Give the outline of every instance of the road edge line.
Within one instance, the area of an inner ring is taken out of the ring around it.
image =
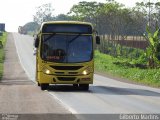
[[[52,93],[48,91],[49,94],[53,97],[65,108],[73,114],[78,114],[78,112],[74,110],[74,109],[63,102],[62,103],[62,99],[61,101],[57,96]]]
[[[27,75],[32,82],[36,84],[36,81],[32,80],[32,79],[29,74],[28,72],[22,63],[22,61],[17,48],[18,48],[16,44],[17,43],[14,37],[13,32],[12,34],[14,41],[14,42],[16,49],[16,50],[19,60],[20,64]]]

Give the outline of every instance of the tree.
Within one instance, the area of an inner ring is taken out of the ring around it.
[[[157,19],[157,23],[160,27],[160,2],[156,2],[155,4],[156,14],[155,15]]]
[[[26,23],[23,27],[23,28],[27,34],[28,33],[30,32],[33,33],[37,32],[40,26],[37,22],[30,22]]]
[[[151,31],[149,25],[147,25],[147,30],[146,28],[147,33],[147,36],[145,36],[148,41],[149,45],[146,50],[146,53],[145,54],[148,60],[148,64],[150,68],[154,68],[159,67],[160,64],[159,60],[160,62],[160,36],[159,38],[160,34],[160,29],[157,27],[156,26],[156,30],[153,34]]]
[[[53,20],[53,16],[52,13],[54,9],[52,7],[51,3],[47,3],[49,4],[44,4],[38,7],[37,6],[37,11],[35,15],[33,16],[34,18],[33,17],[34,21],[34,22],[38,22],[36,23],[41,24],[42,22],[49,21]]]
[[[160,19],[160,16],[159,18],[160,14],[160,4],[159,0],[154,1],[156,2],[151,2],[150,0],[146,2],[137,2],[136,4],[136,8],[140,10],[139,11],[143,12],[145,16],[144,17],[148,19],[148,23],[150,28],[152,32],[156,30],[155,29],[158,21],[159,23]]]
[[[132,14],[131,12],[132,16],[131,14],[132,20],[131,31],[131,35],[140,35],[140,36],[144,34],[142,33],[144,33],[146,29],[145,30],[147,22],[148,21],[146,16],[146,12],[142,10],[141,6],[139,9],[139,6],[137,7],[138,6],[132,8]]]
[[[68,16],[64,14],[60,14],[58,15],[53,19],[57,21],[66,20],[71,20],[71,17]]]
[[[123,24],[127,22],[125,20],[124,22],[124,17],[127,18],[128,16],[129,15],[124,13],[126,12],[127,14],[127,9],[122,10],[124,6],[123,5],[116,2],[112,0],[110,1],[108,0],[108,2],[104,4],[103,5],[100,9],[98,15],[98,22],[100,27],[98,27],[99,30],[101,34],[108,34],[112,36],[112,38],[121,31],[120,28],[121,25],[125,25]],[[123,20],[123,23],[120,23],[120,21],[122,22]],[[126,15],[123,15],[124,14]]]
[[[94,2],[90,2],[82,1],[83,2],[79,2],[78,5],[73,5],[73,7],[71,8],[69,13],[67,14],[70,15],[74,18],[72,19],[76,19],[77,17],[77,20],[86,21],[94,22],[95,23],[94,19],[96,16],[98,12],[98,11],[103,4],[101,3]]]

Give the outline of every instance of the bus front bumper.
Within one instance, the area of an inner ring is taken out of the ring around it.
[[[42,72],[38,72],[38,81],[41,85],[41,83],[56,84],[93,84],[93,73],[92,73],[85,75],[77,75],[73,76],[65,75],[49,75]]]

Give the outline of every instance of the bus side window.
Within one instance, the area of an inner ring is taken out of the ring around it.
[[[36,38],[34,40],[34,47],[37,48],[38,48],[39,44],[39,39],[37,35]]]

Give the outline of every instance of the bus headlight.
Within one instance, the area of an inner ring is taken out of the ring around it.
[[[88,74],[87,70],[84,70],[82,73],[83,75],[87,75]]]
[[[82,73],[83,75],[87,75],[92,72],[92,67],[89,67],[85,69]]]
[[[49,69],[45,68],[44,67],[43,72],[46,74],[51,74],[51,71]]]

